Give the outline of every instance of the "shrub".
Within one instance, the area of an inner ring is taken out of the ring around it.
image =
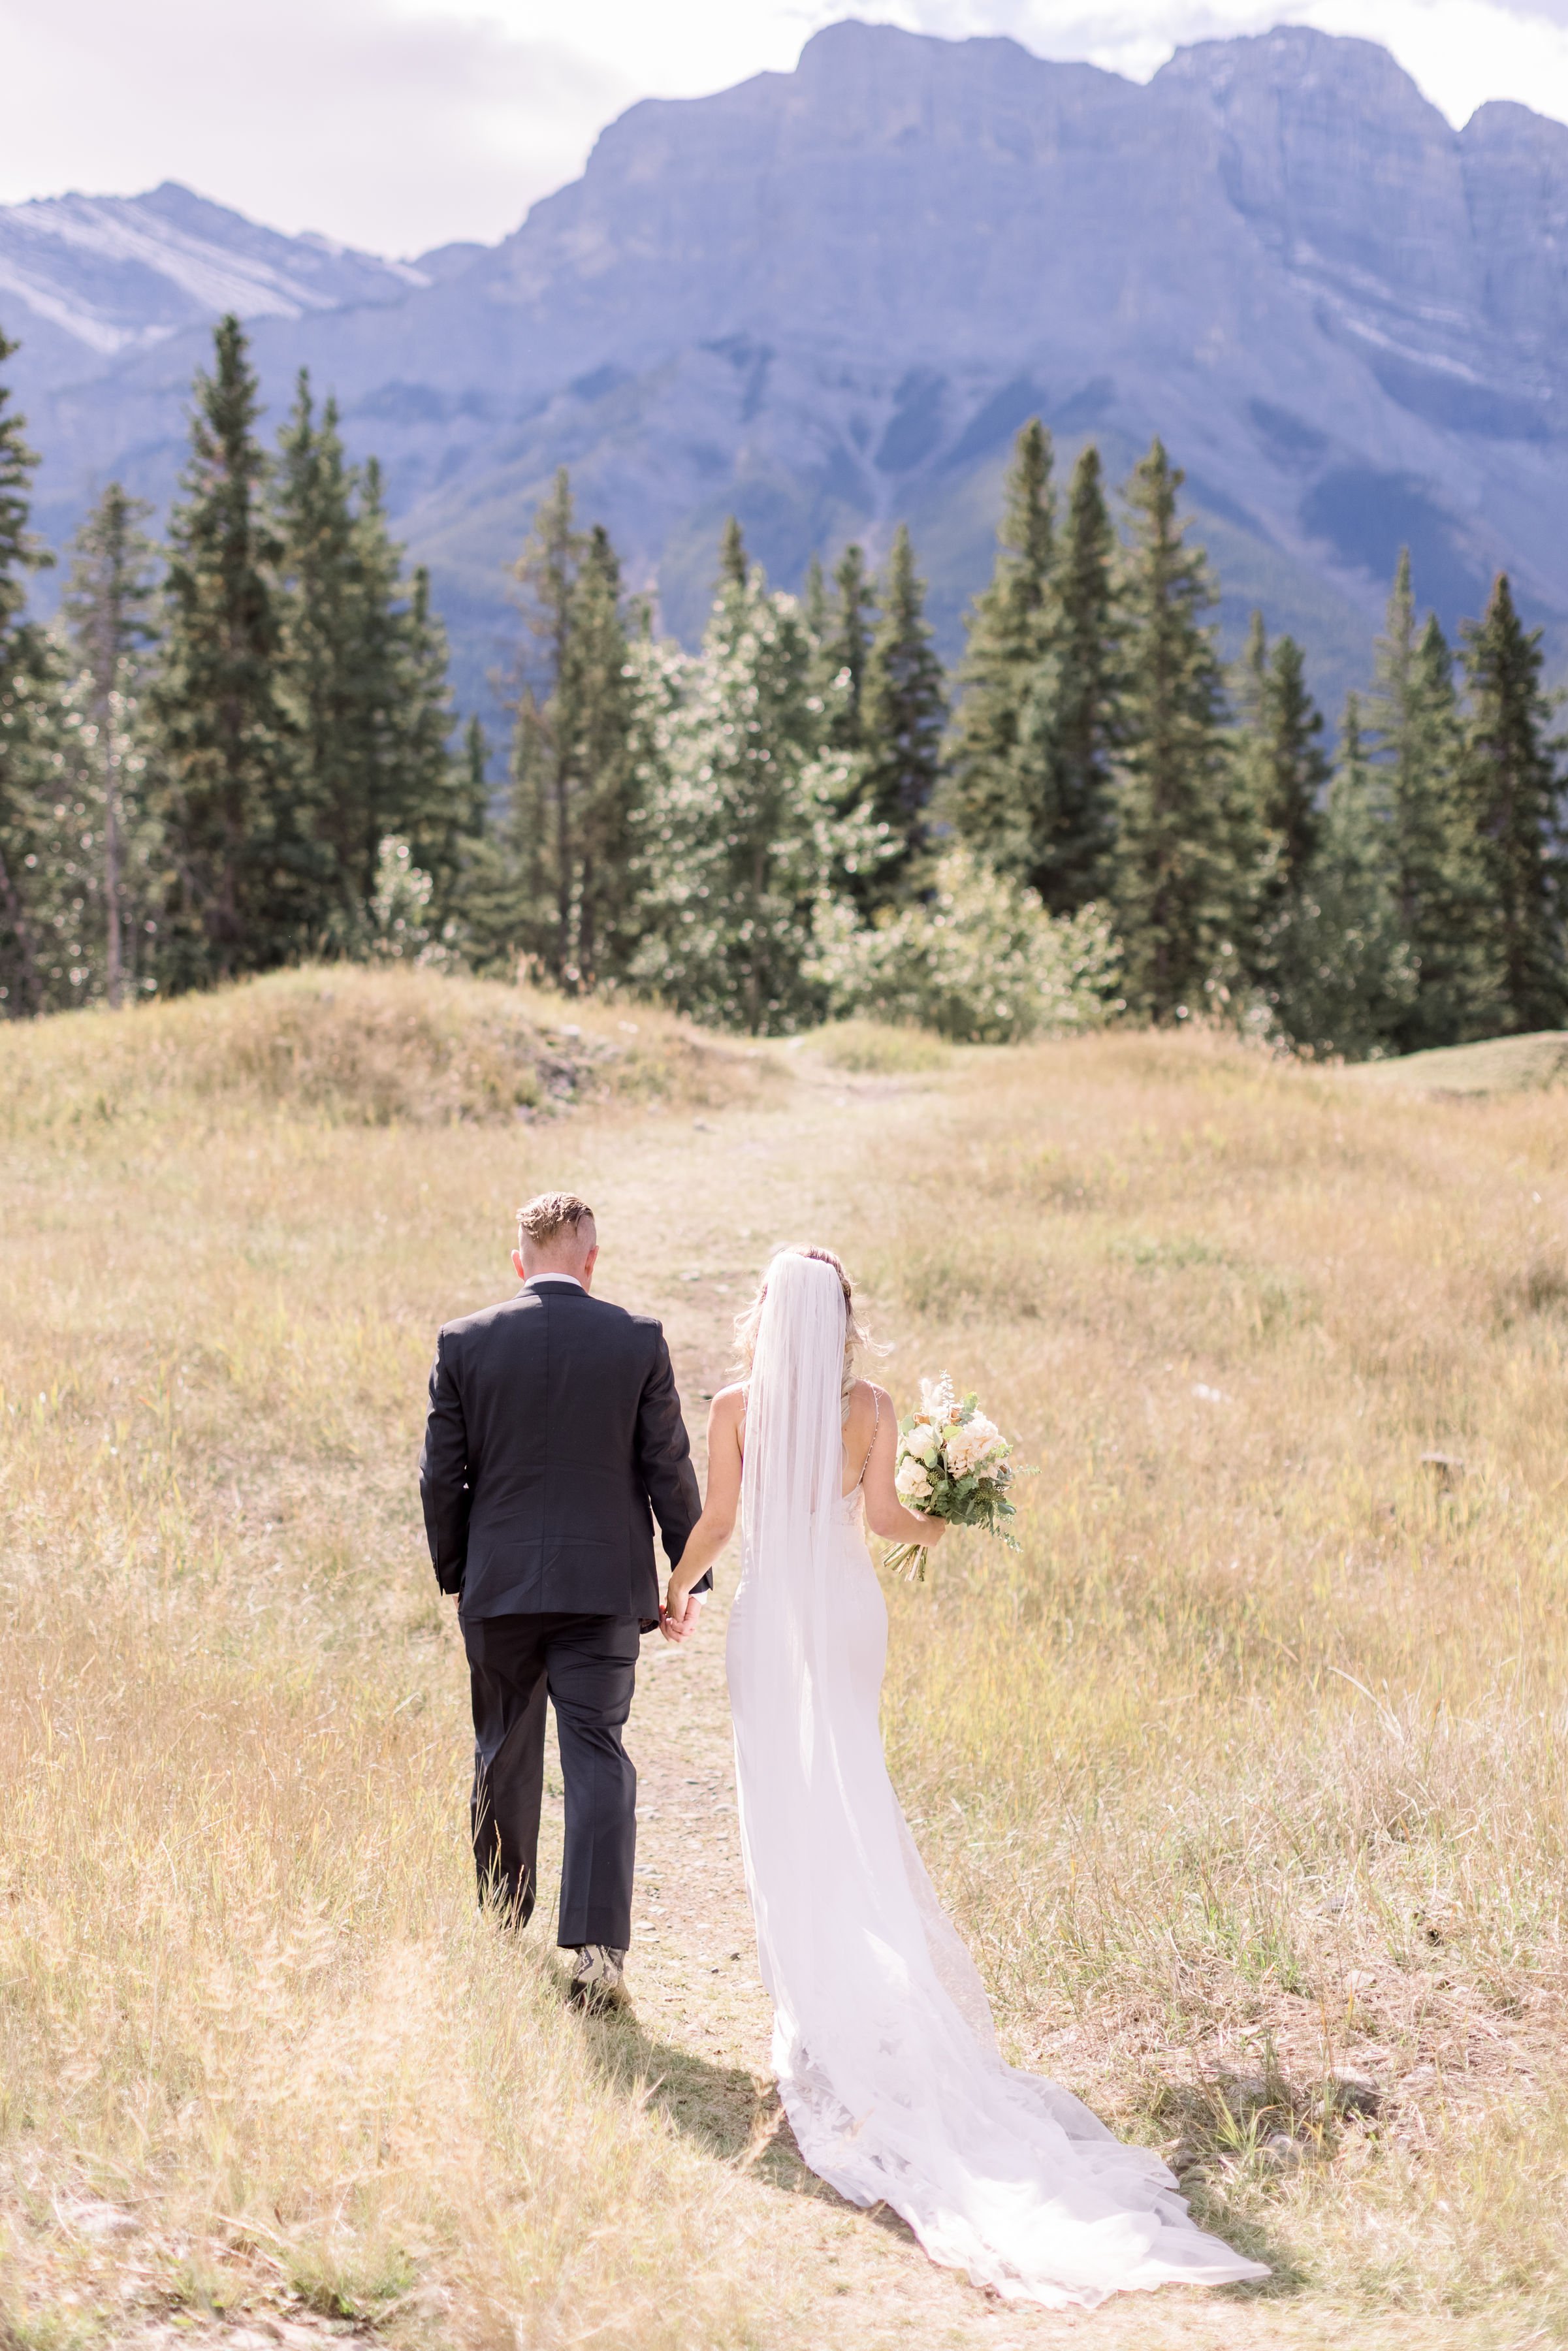
[[[959,849],[939,861],[932,896],[869,928],[860,927],[843,903],[825,902],[818,910],[811,975],[826,991],[833,1015],[870,1014],[886,1021],[915,1023],[956,1041],[1007,1042],[1096,1027],[1123,1007],[1116,994],[1121,962],[1107,914],[1091,904],[1071,917],[1051,917],[1035,892],[1010,883]]]

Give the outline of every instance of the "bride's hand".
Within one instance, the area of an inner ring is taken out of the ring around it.
[[[677,1575],[673,1573],[669,1581],[665,1599],[660,1611],[660,1629],[665,1638],[677,1644],[689,1637],[695,1628],[690,1590],[680,1582]]]

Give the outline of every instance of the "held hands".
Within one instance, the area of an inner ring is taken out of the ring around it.
[[[666,1639],[677,1645],[690,1638],[700,1623],[703,1603],[681,1583],[678,1573],[672,1573],[665,1599],[660,1608],[660,1631]]]

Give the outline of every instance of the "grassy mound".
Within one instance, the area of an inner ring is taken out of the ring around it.
[[[757,1084],[765,1064],[744,1049],[706,1039],[674,1019],[643,1008],[584,1007],[540,991],[411,969],[332,966],[300,968],[117,1016],[99,1010],[0,1029],[0,1134],[118,1122],[177,1111],[219,1123],[270,1107],[350,1125],[484,1123],[550,1114],[569,1105],[614,1097],[717,1103]]]
[[[1360,1073],[1382,1083],[1417,1092],[1471,1097],[1484,1097],[1540,1091],[1568,1081],[1568,1032],[1545,1031],[1415,1053],[1398,1060],[1371,1065]]]
[[[808,1040],[812,1050],[831,1067],[857,1074],[896,1076],[947,1068],[954,1061],[955,1049],[940,1038],[925,1030],[860,1018],[831,1023],[813,1034]]]

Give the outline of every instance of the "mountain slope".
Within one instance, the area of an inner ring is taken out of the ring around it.
[[[395,300],[431,281],[419,268],[353,251],[314,236],[291,238],[261,227],[172,182],[130,199],[70,195],[0,208],[0,295],[11,331],[26,344],[30,381],[41,387],[78,380],[113,360],[231,310],[248,319],[267,315],[292,319],[360,301]]]
[[[811,553],[858,534],[878,549],[905,515],[934,572],[934,607],[951,647],[963,601],[985,572],[1008,441],[1037,408],[1070,449],[1092,431],[1119,473],[1158,429],[1180,461],[1226,583],[1228,632],[1254,601],[1306,641],[1326,700],[1362,671],[1396,552],[1411,544],[1418,591],[1452,626],[1503,563],[1559,649],[1567,625],[1568,130],[1512,106],[1488,106],[1457,133],[1382,49],[1297,28],[1184,49],[1145,87],[992,38],[950,43],[851,21],[814,37],[792,74],[767,74],[706,99],[639,104],[604,131],[581,179],[542,203],[500,246],[411,273],[433,283],[357,278],[332,308],[255,306],[256,350],[275,403],[301,362],[340,395],[354,445],[383,455],[392,501],[459,640],[464,695],[476,700],[507,628],[500,578],[552,466],[570,463],[588,509],[610,522],[635,584],[657,586],[666,622],[689,635],[701,622],[720,518],[733,506],[774,576],[793,582]],[[180,407],[203,336],[159,322],[161,337],[37,387],[33,435],[49,453],[40,520],[57,532],[111,464],[163,496],[177,463]]]

